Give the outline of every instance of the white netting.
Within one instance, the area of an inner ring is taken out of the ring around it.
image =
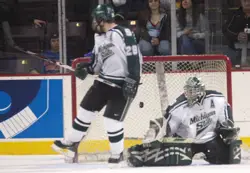
[[[150,120],[162,116],[162,110],[166,109],[167,105],[171,104],[179,95],[183,93],[183,87],[184,83],[188,77],[193,76],[201,77],[206,86],[206,89],[216,90],[223,93],[231,103],[231,69],[230,64],[224,56],[217,55],[215,56],[190,56],[150,57],[144,58],[143,73],[141,80],[142,85],[139,88],[138,93],[129,110],[125,120],[125,138],[127,138],[125,145],[127,147],[133,145],[139,141],[137,139],[143,138],[148,129]],[[103,110],[102,110],[96,120],[93,122],[88,134],[84,141],[83,141],[79,150],[79,153],[98,153],[107,151],[108,144],[107,139],[102,119]],[[77,97],[77,109],[82,98],[93,83],[94,77],[89,76],[85,81],[78,80],[76,81],[77,89],[76,95]],[[85,60],[79,59],[78,63]]]

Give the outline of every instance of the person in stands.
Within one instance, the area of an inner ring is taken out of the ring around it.
[[[171,27],[170,29],[170,15],[161,12],[160,9],[160,0],[148,0],[148,8],[145,10],[139,13],[139,15],[137,25],[136,32],[135,32],[137,40],[139,44],[140,49],[143,56],[164,55],[169,55],[171,54],[170,43]]]

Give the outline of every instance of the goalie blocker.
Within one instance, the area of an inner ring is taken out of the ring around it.
[[[192,160],[195,154],[199,153],[203,153],[205,156],[204,160],[205,160],[212,164],[239,164],[241,161],[241,150],[240,146],[243,141],[235,139],[239,131],[239,128],[228,128],[222,127],[217,129],[218,136],[213,140],[206,143],[202,144],[193,143],[191,139],[175,138],[165,137],[160,140],[156,140],[148,143],[144,141],[142,145],[135,145],[128,149],[128,157],[127,161],[129,165],[134,167],[149,166],[175,166],[188,165],[192,164]],[[156,128],[160,125],[161,127],[163,124],[162,118],[150,122],[150,130],[154,129],[158,134],[161,128]]]

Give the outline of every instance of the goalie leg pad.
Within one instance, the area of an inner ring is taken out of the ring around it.
[[[228,145],[225,144],[222,139],[218,136],[216,138],[202,145],[204,145],[204,153],[206,157],[205,160],[211,164],[228,164],[229,150]]]
[[[240,129],[240,128],[234,126],[233,122],[229,120],[230,121],[228,121],[220,126],[217,130],[218,137],[217,138],[217,143],[220,143],[220,146],[217,147],[226,148],[222,150],[226,151],[222,153],[222,155],[226,155],[225,159],[222,162],[222,163],[227,164],[239,164],[241,161],[241,149],[240,144],[241,146],[242,142],[241,140],[238,140],[238,136]],[[220,148],[219,150],[221,151]],[[218,153],[216,154],[219,155]],[[216,156],[218,157],[220,156]],[[224,142],[221,142],[222,141]]]
[[[142,166],[169,166],[186,165],[190,165],[192,162],[192,155],[191,144],[185,143],[163,143],[156,141],[146,145],[139,145],[131,147],[128,151],[129,152],[128,163],[131,166],[137,167]]]
[[[143,145],[137,145],[133,146],[128,149],[128,153],[129,155],[127,161],[128,165],[132,167],[140,167],[144,166],[144,149]]]
[[[241,147],[242,141],[240,140],[235,140],[231,142],[229,146],[229,164],[240,164],[241,162]]]
[[[241,162],[241,150],[240,146],[242,143],[242,141],[240,140],[234,140],[229,143],[231,144],[228,144],[224,143],[223,139],[221,139],[218,135],[218,137],[211,141],[205,144],[205,147],[206,151],[204,154],[206,155],[206,159],[205,160],[212,164],[237,164]]]

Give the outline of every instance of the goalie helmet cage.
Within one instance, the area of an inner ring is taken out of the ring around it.
[[[229,58],[223,55],[186,55],[184,56],[160,56],[144,57],[143,60],[141,81],[142,85],[139,86],[138,92],[136,97],[131,105],[125,120],[124,122],[125,140],[124,144],[126,149],[127,148],[139,143],[146,133],[149,127],[149,120],[161,117],[168,105],[174,102],[177,97],[183,93],[183,87],[187,78],[193,76],[200,77],[202,81],[205,85],[206,89],[219,91],[224,94],[224,95],[232,106],[232,90],[231,63]],[[92,123],[92,124],[86,136],[79,146],[78,153],[78,160],[101,161],[106,160],[108,156],[109,145],[103,124],[103,109]],[[74,78],[72,80],[74,88],[72,89],[73,113],[73,119],[76,115],[76,111],[82,98],[93,83],[95,76],[89,75],[84,81]],[[78,63],[89,61],[87,58],[76,58],[72,65],[74,69]]]

